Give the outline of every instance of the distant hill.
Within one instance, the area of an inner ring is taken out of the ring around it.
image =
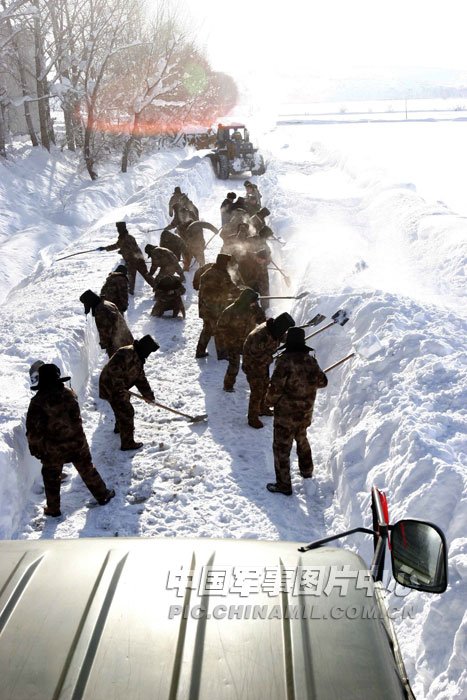
[[[299,69],[294,74],[286,73],[276,75],[275,88],[281,95],[284,102],[355,100],[402,99],[409,97],[413,99],[432,98],[467,97],[467,70],[457,70],[437,68],[386,67],[382,68],[363,67],[354,69],[347,75],[330,76],[314,75]]]

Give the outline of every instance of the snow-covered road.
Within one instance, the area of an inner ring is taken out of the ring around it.
[[[394,178],[375,167],[361,146],[358,163],[333,144],[331,133],[284,126],[264,136],[262,145],[269,152],[269,171],[258,180],[274,231],[288,243],[274,246],[273,258],[293,279],[292,291],[307,289],[310,295],[293,306],[279,301],[272,312],[288,310],[302,323],[319,311],[329,317],[340,307],[348,310],[352,318],[344,328],[336,326],[314,339],[318,360],[325,368],[371,334],[377,334],[384,349],[372,360],[355,359],[330,374],[328,390],[320,392],[310,433],[316,467],[313,482],[304,482],[294,470],[294,497],[287,499],[267,493],[264,486],[273,477],[271,418],[263,431],[254,431],[246,425],[247,383],[241,373],[234,395],[222,392],[223,362],[193,359],[200,327],[195,293],[187,281],[187,320],[150,318],[151,290],[141,282],[127,316],[135,338],[151,332],[162,348],[147,361],[146,372],[158,400],[190,414],[209,413],[207,424],[193,424],[135,400],[137,435],[146,445],[137,453],[120,453],[109,406],[97,398],[97,378],[106,358],[97,345],[93,319],[85,317],[78,297],[88,287],[98,292],[106,275],[118,261],[116,253],[97,253],[54,264],[53,257],[115,241],[115,221],[124,218],[141,244],[158,242],[158,233],[144,233],[167,222],[167,200],[177,184],[199,205],[201,218],[219,225],[219,205],[229,188],[241,193],[243,178],[225,183],[215,180],[208,162],[191,153],[165,154],[146,159],[129,175],[109,175],[94,183],[71,180],[72,164],[65,157],[32,159],[38,188],[18,189],[18,183],[29,180],[21,163],[10,166],[11,189],[1,180],[10,209],[5,212],[5,237],[0,244],[7,265],[1,279],[5,292],[13,286],[0,312],[2,327],[2,427],[0,536],[11,538],[121,536],[191,536],[278,539],[305,541],[370,522],[369,491],[373,482],[388,493],[392,518],[408,515],[432,520],[444,529],[450,545],[450,588],[441,598],[411,592],[404,600],[417,610],[414,619],[395,619],[416,696],[430,698],[460,697],[466,690],[467,646],[463,618],[467,591],[466,500],[466,421],[465,298],[466,222],[442,203],[422,199],[414,183]],[[38,357],[60,365],[80,395],[84,425],[96,465],[118,495],[106,508],[89,508],[89,495],[73,471],[62,487],[62,519],[44,522],[42,489],[38,463],[28,455],[24,435],[24,416],[30,397],[26,369]],[[371,551],[370,539],[355,538],[350,542],[368,561]],[[53,207],[34,206],[49,187]],[[272,275],[274,291],[286,291],[281,275]],[[216,239],[207,260],[214,259],[220,245]],[[440,618],[444,642],[439,650]],[[391,125],[383,126],[389,140]]]

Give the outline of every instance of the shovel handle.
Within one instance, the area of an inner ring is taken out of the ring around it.
[[[281,269],[274,261],[271,257],[271,263],[277,271],[281,272],[280,273],[283,277],[287,286],[290,286],[290,279]]]
[[[306,336],[305,340],[308,340],[316,335],[333,326],[334,324],[335,326],[335,321],[332,321],[330,322],[318,330],[314,332],[307,336]]]
[[[131,391],[127,391],[130,395],[145,401],[151,404],[176,414],[182,416],[191,420],[194,418],[189,415],[167,406],[162,404],[155,401],[150,401],[146,400],[143,396],[137,393]]]
[[[352,353],[345,357],[323,370],[324,373],[326,373],[342,364],[355,356],[356,356],[356,352],[352,352]]]
[[[83,251],[82,251],[65,256],[59,258],[55,260],[55,262],[69,258],[79,255],[92,252],[96,252],[100,250],[99,248],[95,248]]]

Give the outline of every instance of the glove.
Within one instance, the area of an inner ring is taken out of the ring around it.
[[[105,249],[105,247],[104,246],[100,246],[96,249],[99,251],[104,251]]]

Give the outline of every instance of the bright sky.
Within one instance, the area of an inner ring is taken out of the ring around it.
[[[467,23],[467,0],[301,0],[289,0],[276,3],[254,0],[247,3],[224,3],[217,0],[186,0],[188,7],[202,27],[200,37],[207,48],[213,68],[227,72],[233,75],[262,69],[270,73],[279,69],[292,73],[300,66],[300,72],[320,73],[325,75],[344,74],[353,66],[413,66],[467,69],[467,52],[465,48],[465,35]]]

